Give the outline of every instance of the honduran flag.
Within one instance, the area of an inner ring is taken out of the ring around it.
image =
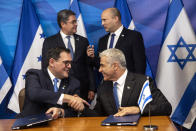
[[[10,89],[12,85],[9,77],[3,65],[3,63],[1,57],[0,58],[0,105],[1,103],[7,94]]]
[[[41,69],[41,55],[42,47],[44,39],[43,31],[39,22],[39,20],[36,14],[36,12],[31,0],[23,0],[23,4],[21,17],[18,35],[17,43],[13,67],[12,74],[12,80],[14,91],[9,102],[8,107],[10,109],[17,113],[20,113],[19,106],[18,96],[21,89],[25,88],[25,75],[27,70],[31,68]]]
[[[172,110],[171,119],[175,122],[189,129],[190,129],[196,117],[196,58],[196,37],[188,18],[183,4],[181,0],[172,0],[169,7],[165,28],[163,43],[160,54],[156,78],[157,85],[172,105]]]

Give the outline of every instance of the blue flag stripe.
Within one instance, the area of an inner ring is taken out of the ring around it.
[[[12,78],[13,86],[15,86],[19,73],[26,57],[30,48],[37,30],[39,25],[39,23],[38,19],[34,19],[37,18],[36,13],[33,11],[31,10],[35,10],[33,6],[31,5],[32,3],[25,0],[23,2],[23,4],[22,13],[20,22],[19,33],[19,38],[18,38],[14,62],[14,66],[12,74]]]
[[[126,0],[116,0],[115,3],[115,5],[114,6],[119,9],[119,10],[121,14],[121,21],[123,25],[127,28],[128,28],[132,19],[130,11],[127,3]]]
[[[148,88],[149,83],[147,82],[144,86],[144,88],[142,88],[142,93],[141,93],[142,95],[144,91],[147,86]],[[140,106],[142,96],[141,94],[141,97],[139,99],[139,103],[138,103]]]
[[[73,0],[73,1],[70,6],[70,10],[74,11],[76,14],[76,19],[79,17],[80,13],[77,0]]]
[[[143,110],[144,106],[149,99],[152,99],[152,95],[151,95],[146,98],[142,107]]]
[[[8,77],[8,75],[4,68],[3,64],[1,64],[0,67],[0,76],[1,74],[0,81],[0,90],[2,88]]]
[[[171,118],[172,120],[181,125],[183,124],[187,117],[189,112],[190,112],[191,108],[194,103],[196,99],[196,87],[195,89],[196,81],[196,72],[195,74],[189,85],[186,90],[177,107]]]
[[[167,20],[167,26],[166,24],[165,28],[166,26],[163,38],[163,40],[165,40],[167,36],[175,22],[180,13],[181,9],[182,11],[183,5],[181,1],[181,0],[173,0],[169,7],[169,10],[167,18],[166,22]]]

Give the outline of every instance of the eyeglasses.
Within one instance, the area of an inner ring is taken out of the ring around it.
[[[72,61],[62,61],[65,65],[66,66],[72,65]]]
[[[67,66],[72,65],[72,61],[62,61],[56,60],[59,62],[61,62],[65,64],[65,66]]]
[[[67,22],[65,23],[69,23],[74,25],[75,23],[76,25],[78,21],[76,20],[72,20],[74,21]]]

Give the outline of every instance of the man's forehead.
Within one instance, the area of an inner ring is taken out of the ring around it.
[[[72,60],[71,55],[70,53],[65,52],[61,52],[60,55],[59,59],[63,60],[63,61],[65,60],[68,61],[66,60],[71,61]]]
[[[68,17],[68,20],[76,20],[76,19],[75,15],[72,15]]]

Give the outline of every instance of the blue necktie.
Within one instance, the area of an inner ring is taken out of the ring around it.
[[[54,83],[54,92],[58,92],[58,86],[57,88],[58,79],[56,78],[53,79]]]
[[[113,94],[114,96],[117,109],[119,108],[119,103],[117,91],[117,84],[119,83],[115,82],[113,86]]]
[[[112,34],[111,37],[109,48],[113,48],[113,46],[115,34]]]
[[[66,36],[66,37],[68,40],[68,47],[70,50],[71,56],[73,60],[73,53],[74,55],[73,50],[70,40],[70,36]]]

